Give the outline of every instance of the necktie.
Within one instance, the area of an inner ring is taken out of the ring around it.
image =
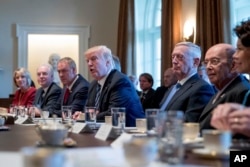
[[[39,102],[39,104],[42,104],[44,100],[45,92],[46,91],[42,90]]]
[[[95,104],[95,106],[98,110],[99,106],[99,101],[101,93],[101,86],[102,85],[98,84],[96,90]]]
[[[160,109],[162,111],[164,111],[172,98],[177,91],[178,91],[181,86],[180,82],[179,84],[178,82],[171,90],[166,99],[162,105]]]
[[[141,103],[143,103],[144,99],[145,101],[146,93],[143,92],[141,95],[141,99],[140,97]]]
[[[70,93],[70,92],[68,88],[67,87],[64,95],[64,99],[63,103],[66,104],[68,100]]]

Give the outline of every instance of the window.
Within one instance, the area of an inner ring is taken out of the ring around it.
[[[154,83],[153,87],[156,88],[160,86],[161,80],[161,0],[135,0],[135,6],[136,40],[136,61],[137,69],[136,76],[138,76],[142,73],[146,72],[151,74],[154,79]]]

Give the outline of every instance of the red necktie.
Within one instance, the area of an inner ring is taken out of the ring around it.
[[[70,94],[70,92],[68,88],[67,88],[64,95],[64,99],[63,103],[66,104],[69,96]]]

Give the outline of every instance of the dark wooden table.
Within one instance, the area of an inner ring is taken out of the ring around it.
[[[7,125],[11,128],[10,129],[9,131],[0,131],[0,151],[20,151],[21,148],[24,147],[36,146],[36,142],[41,140],[39,136],[36,131],[34,126],[12,125]],[[96,147],[109,146],[112,142],[112,140],[104,141],[95,138],[95,133],[83,133],[79,134],[71,133],[68,135],[77,142],[77,144],[76,148]],[[229,165],[229,160],[211,159],[206,159],[195,156],[197,155],[192,154],[192,152],[187,150],[186,153],[185,157],[184,164],[192,164],[205,166],[220,167],[228,167]]]
[[[14,125],[7,125],[10,127],[10,131],[0,131],[0,151],[19,151],[22,147],[31,146],[36,146],[37,142],[41,140],[35,129],[35,126]],[[76,147],[92,147],[105,146],[109,146],[112,141],[105,141],[99,140],[94,137],[95,133],[87,133],[81,134],[69,133],[69,137],[70,137],[76,141],[77,143]]]

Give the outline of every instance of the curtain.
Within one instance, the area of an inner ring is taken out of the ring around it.
[[[165,70],[166,69],[173,66],[172,65],[172,61],[171,54],[174,47],[176,43],[180,42],[182,38],[181,37],[181,1],[183,0],[162,0],[162,17],[161,36],[161,75],[162,77]]]
[[[126,74],[135,74],[136,65],[135,50],[135,21],[134,4],[134,0],[120,0],[119,13],[118,29],[117,50],[117,56],[119,57],[121,65],[121,71]]]
[[[223,12],[222,14],[223,8],[222,9],[223,4],[223,0],[197,0],[197,10],[196,37],[196,42],[202,49],[203,53],[202,60],[204,59],[205,52],[213,45],[220,43],[225,42],[224,38],[223,29]]]

